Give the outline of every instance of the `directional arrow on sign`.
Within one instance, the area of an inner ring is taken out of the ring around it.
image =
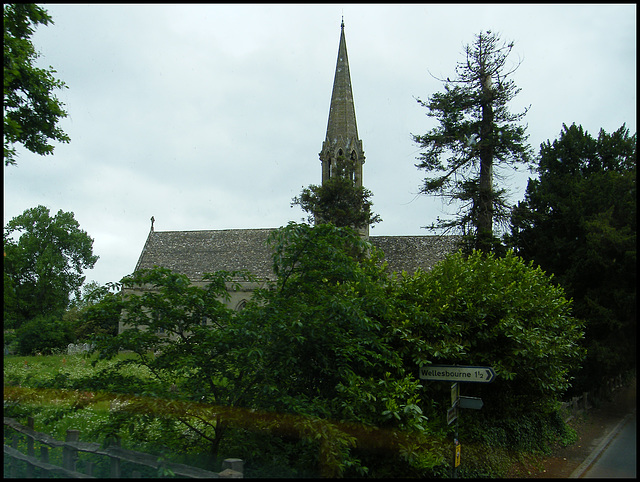
[[[431,380],[459,382],[492,383],[497,375],[492,367],[472,366],[431,365],[420,367],[420,379]]]

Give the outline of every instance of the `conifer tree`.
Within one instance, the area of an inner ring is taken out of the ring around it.
[[[465,47],[466,58],[456,66],[456,78],[443,80],[445,92],[436,92],[427,101],[417,100],[420,105],[429,109],[427,115],[438,120],[439,125],[423,135],[412,135],[413,139],[423,151],[419,154],[417,167],[430,173],[419,190],[423,194],[437,194],[461,204],[454,219],[440,219],[429,228],[459,228],[469,239],[472,247],[487,252],[492,250],[498,240],[493,231],[496,224],[506,221],[508,213],[505,197],[506,192],[495,183],[497,173],[493,168],[530,162],[530,147],[527,143],[526,127],[518,124],[528,110],[515,114],[509,113],[508,104],[520,91],[509,77],[518,67],[508,68],[507,59],[513,48],[513,43],[501,43],[499,36],[489,30],[476,35],[473,43]]]

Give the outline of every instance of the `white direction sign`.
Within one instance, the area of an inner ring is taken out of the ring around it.
[[[461,396],[459,399],[459,407],[462,408],[480,410],[483,406],[483,402],[481,398],[475,397],[471,397]]]
[[[448,381],[455,382],[465,382],[488,383],[492,382],[495,378],[496,374],[492,367],[468,366],[436,365],[420,366],[420,378],[426,380]]]
[[[447,424],[449,425],[458,418],[458,408],[456,407],[451,407],[447,412]]]

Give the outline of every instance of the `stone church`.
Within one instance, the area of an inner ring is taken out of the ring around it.
[[[275,278],[272,268],[271,252],[266,242],[269,233],[277,228],[180,231],[154,231],[152,218],[151,229],[134,271],[160,266],[185,275],[196,285],[203,284],[203,273],[219,271],[248,270],[259,279],[266,280]],[[344,28],[342,21],[337,61],[326,134],[320,155],[322,183],[333,175],[337,157],[351,158],[355,162],[354,183],[362,187],[365,157],[362,142],[358,135]],[[369,236],[367,227],[362,235],[367,236],[370,243],[383,251],[390,271],[412,273],[418,268],[429,269],[446,255],[456,249],[457,237],[428,235],[420,236]],[[245,283],[242,290],[231,293],[230,307],[240,309],[249,297],[256,284]]]

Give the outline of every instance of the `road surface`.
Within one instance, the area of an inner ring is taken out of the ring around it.
[[[625,418],[625,419],[616,435],[612,438],[604,450],[589,467],[581,478],[636,478],[636,416],[635,412]]]

